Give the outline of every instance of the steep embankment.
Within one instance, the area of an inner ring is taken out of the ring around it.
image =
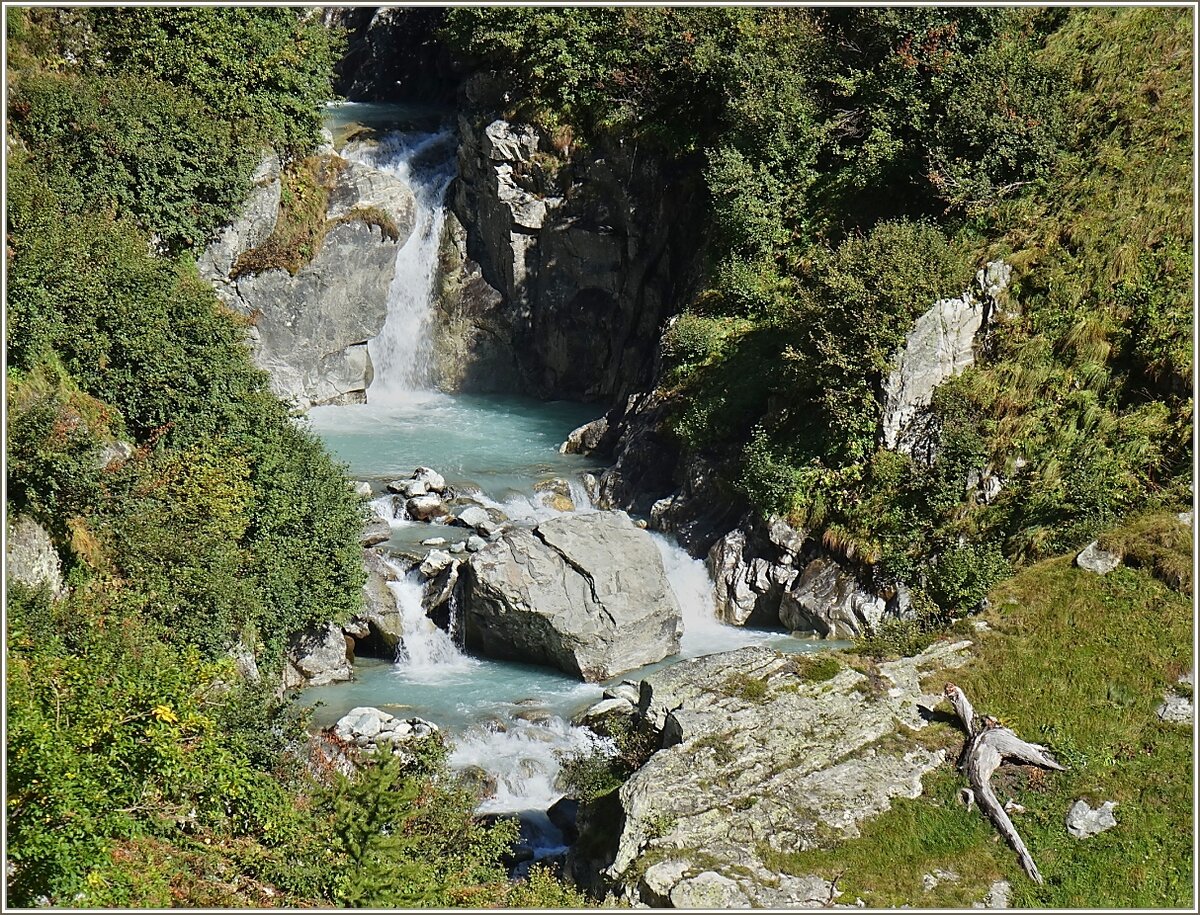
[[[1134,509],[1187,504],[1191,486],[1190,228],[1190,19],[1178,10],[590,11],[460,10],[448,14],[445,36],[475,68],[494,70],[509,90],[502,99],[468,94],[459,213],[475,219],[448,260],[466,264],[448,295],[454,320],[471,328],[490,367],[528,360],[544,394],[580,391],[571,374],[555,367],[560,356],[589,373],[595,393],[618,401],[582,447],[616,458],[595,492],[602,504],[643,512],[709,560],[729,620],[842,622],[842,631],[864,631],[898,616],[930,629],[978,608],[989,587],[1021,564],[1074,547]],[[659,239],[663,220],[702,243],[695,257],[671,257],[671,285],[637,307],[638,331],[613,350],[611,332],[631,327],[619,314],[553,296],[600,282],[573,269],[573,250],[637,280],[637,239]],[[641,172],[698,181],[686,207],[633,206]],[[546,258],[585,218],[556,227],[553,219],[583,207],[619,232]],[[632,395],[605,380],[612,365],[632,379],[653,363],[654,385]],[[618,184],[576,182],[599,168],[598,155]],[[542,314],[554,316],[554,337],[538,337]]]

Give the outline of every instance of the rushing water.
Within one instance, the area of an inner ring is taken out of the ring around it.
[[[388,133],[372,142],[350,141],[342,153],[401,177],[412,186],[417,203],[416,229],[398,254],[384,331],[369,344],[376,375],[365,405],[311,409],[308,421],[355,478],[371,481],[377,496],[371,506],[392,524],[393,536],[385,547],[395,553],[422,553],[426,538],[463,539],[464,529],[397,519],[383,485],[389,480],[408,477],[416,466],[435,467],[455,490],[501,510],[516,523],[534,523],[559,512],[535,486],[554,478],[568,480],[575,511],[593,511],[578,476],[594,466],[588,459],[557,452],[570,429],[596,416],[597,408],[567,403],[544,403],[516,397],[449,395],[430,390],[430,314],[445,191],[453,176],[453,139],[449,131],[425,127]],[[544,813],[562,795],[561,762],[564,755],[607,748],[592,732],[569,724],[573,715],[601,697],[603,689],[545,667],[473,657],[456,645],[454,613],[449,633],[438,628],[424,615],[421,580],[395,566],[399,580],[391,584],[403,617],[403,639],[394,661],[358,660],[353,683],[306,689],[298,700],[314,707],[314,725],[330,725],[354,706],[368,705],[436,722],[452,739],[451,766],[482,781],[490,789],[480,811],[521,814],[525,835],[541,857],[561,850],[562,838]],[[654,540],[685,621],[680,655],[617,679],[634,679],[680,659],[752,644],[770,644],[789,651],[818,650],[821,642],[726,626],[715,619],[713,585],[705,567],[668,538],[655,533]],[[353,134],[341,109],[343,132]]]

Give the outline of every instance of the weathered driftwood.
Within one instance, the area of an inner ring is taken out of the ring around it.
[[[945,693],[969,736],[958,764],[966,775],[972,787],[970,796],[989,818],[1016,853],[1023,868],[1030,878],[1041,885],[1043,880],[1031,855],[990,785],[990,778],[1004,760],[1061,771],[1066,768],[1054,760],[1046,747],[1021,740],[1011,729],[1001,726],[997,720],[989,716],[978,717],[962,689],[951,683],[945,686]]]

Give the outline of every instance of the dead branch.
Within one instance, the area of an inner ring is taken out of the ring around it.
[[[965,694],[959,687],[949,682],[944,691],[969,736],[958,766],[967,776],[973,798],[1016,853],[1025,872],[1039,885],[1043,880],[1031,855],[990,785],[990,778],[1004,761],[1062,771],[1066,768],[1053,759],[1046,747],[1021,740],[1011,729],[1004,727],[993,717],[978,717]]]

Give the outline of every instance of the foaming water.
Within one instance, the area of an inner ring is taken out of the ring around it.
[[[435,625],[427,616],[422,602],[423,588],[416,572],[404,574],[400,568],[389,563],[400,579],[388,583],[401,613],[402,637],[396,651],[395,664],[414,682],[438,683],[452,670],[467,671],[478,665],[478,661],[463,654],[455,645],[451,634]]]
[[[349,143],[342,152],[345,156],[405,180],[415,197],[414,225],[411,234],[397,254],[393,278],[389,287],[387,318],[381,332],[367,343],[375,375],[367,393],[369,402],[409,402],[425,393],[430,386],[433,367],[433,350],[431,340],[433,290],[436,278],[437,254],[445,218],[444,196],[455,173],[455,138],[449,129],[432,132],[392,132],[373,143]]]

